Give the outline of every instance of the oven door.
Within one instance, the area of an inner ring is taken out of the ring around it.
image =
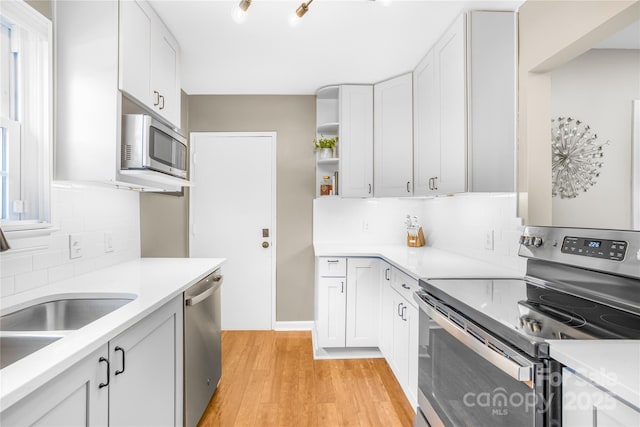
[[[430,426],[544,426],[548,408],[542,378],[545,369],[542,363],[529,360],[498,341],[446,306],[432,300],[428,303],[415,295],[420,306],[419,323],[419,381],[418,404]]]

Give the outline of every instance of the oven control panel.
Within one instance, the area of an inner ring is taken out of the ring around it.
[[[561,252],[569,254],[591,257],[600,258],[617,261],[623,261],[625,257],[628,244],[624,241],[576,237],[566,236],[563,240]]]

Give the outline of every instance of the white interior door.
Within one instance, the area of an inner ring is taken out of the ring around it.
[[[222,329],[263,330],[272,328],[275,299],[275,152],[276,133],[226,133],[208,132],[191,134],[191,178],[193,185],[190,190],[190,257],[222,257],[228,260],[223,266],[224,280],[221,291],[222,307]]]

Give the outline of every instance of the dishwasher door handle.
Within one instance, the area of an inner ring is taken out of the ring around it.
[[[222,282],[224,276],[218,275],[213,277],[214,285],[201,293],[195,296],[186,299],[184,303],[188,306],[193,306],[201,302],[211,296],[214,292],[219,286]]]

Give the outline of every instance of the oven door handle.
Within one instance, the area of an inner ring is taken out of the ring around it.
[[[423,311],[442,328],[485,360],[500,370],[514,379],[525,383],[528,387],[533,388],[532,379],[533,365],[527,366],[522,366],[514,361],[495,351],[460,327],[426,303],[416,295],[414,299],[416,300]]]

